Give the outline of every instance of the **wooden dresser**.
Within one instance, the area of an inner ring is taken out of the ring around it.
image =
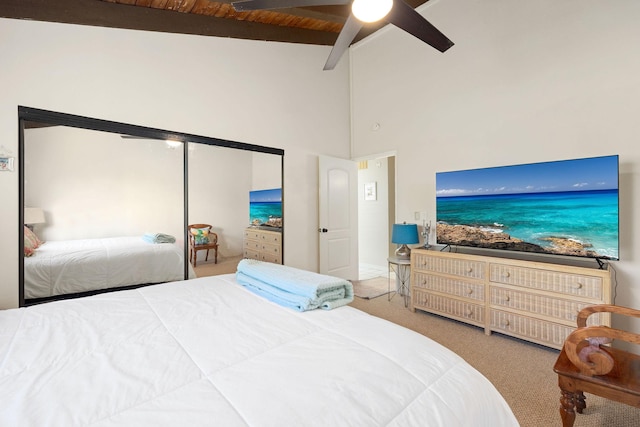
[[[484,328],[486,333],[497,332],[557,349],[561,349],[565,339],[576,327],[576,315],[583,307],[594,304],[611,303],[611,278],[609,269],[588,268],[474,255],[414,249],[411,254],[412,279],[411,308],[430,312]],[[598,317],[594,316],[590,323],[610,326],[610,315],[601,313]]]
[[[255,259],[273,263],[282,264],[282,232],[268,230],[252,227],[247,227],[244,232],[244,249],[243,254],[244,258]]]

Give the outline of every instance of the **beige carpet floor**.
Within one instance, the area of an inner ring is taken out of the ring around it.
[[[242,259],[242,256],[237,256],[235,257],[228,257],[224,258],[220,257],[218,259],[218,263],[216,264],[211,260],[204,262],[200,260],[194,269],[197,277],[201,277],[217,275],[221,274],[234,273],[236,272],[238,262]]]
[[[390,301],[385,298],[366,299],[356,298],[351,306],[406,327],[427,336],[454,351],[487,377],[501,393],[512,409],[522,427],[537,427],[560,426],[559,403],[560,393],[553,368],[558,351],[498,334],[486,335],[482,329],[438,316],[418,311],[414,313],[404,307],[403,298],[394,298]],[[575,427],[623,427],[640,426],[640,409],[614,402],[586,393],[587,407],[583,414],[577,414]]]
[[[364,280],[356,280],[352,281],[354,293],[355,296],[366,299],[370,299],[389,294],[389,280],[385,277],[378,277]]]

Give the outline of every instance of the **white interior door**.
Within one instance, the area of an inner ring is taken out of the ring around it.
[[[356,162],[348,160],[324,156],[319,156],[319,255],[320,273],[352,280],[358,280],[358,265],[357,182],[358,178]]]

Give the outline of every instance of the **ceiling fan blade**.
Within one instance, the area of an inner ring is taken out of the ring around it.
[[[396,26],[413,35],[443,53],[455,44],[449,39],[409,5],[402,0],[394,0],[392,9],[385,18],[386,21]]]
[[[240,11],[264,10],[275,9],[281,9],[297,7],[317,6],[338,5],[349,4],[351,0],[244,0],[232,2],[233,10]]]
[[[339,61],[341,57],[347,49],[362,27],[363,24],[352,15],[354,14],[350,14],[339,35],[332,49],[323,69],[324,70],[333,70]]]

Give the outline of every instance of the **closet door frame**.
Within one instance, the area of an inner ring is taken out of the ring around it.
[[[22,106],[18,106],[19,138],[18,154],[19,188],[19,247],[19,307],[25,306],[24,289],[24,234],[22,228],[24,223],[25,179],[24,169],[25,163],[25,139],[24,131],[28,126],[29,122],[50,126],[64,126],[113,133],[141,138],[176,141],[182,143],[183,155],[183,226],[185,243],[183,247],[184,269],[184,278],[188,279],[189,275],[188,260],[189,252],[187,231],[189,219],[189,205],[188,194],[189,174],[188,149],[189,143],[197,143],[228,148],[276,155],[280,156],[280,167],[281,183],[283,191],[283,223],[282,234],[284,242],[284,150],[275,148],[222,139],[123,123]],[[281,252],[284,260],[284,244]]]

